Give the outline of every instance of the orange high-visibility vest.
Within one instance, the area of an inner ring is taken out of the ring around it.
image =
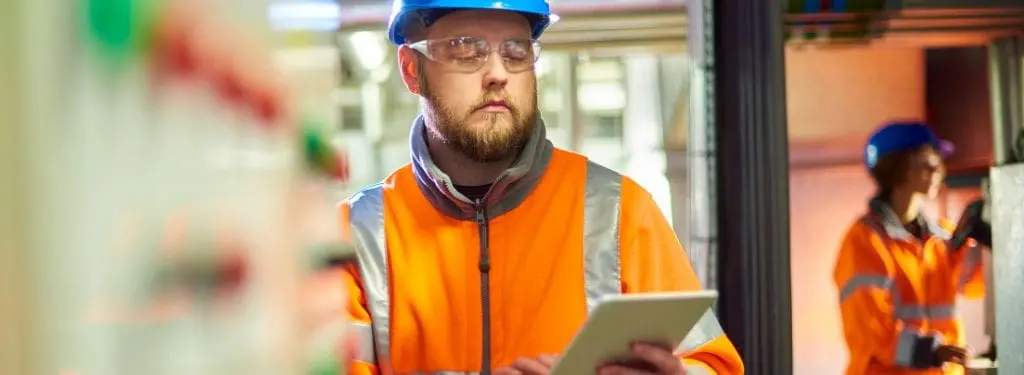
[[[845,237],[835,266],[834,277],[839,293],[842,321],[850,358],[846,375],[927,374],[964,374],[963,366],[947,364],[942,368],[917,368],[914,362],[915,347],[927,343],[965,346],[963,327],[956,313],[957,295],[962,294],[969,298],[981,298],[984,294],[981,250],[972,239],[961,249],[949,249],[950,227],[949,222],[926,222],[926,241],[920,241],[906,230],[898,215],[883,201],[876,199],[870,203],[870,212],[854,224]]]
[[[475,374],[510,365],[518,358],[562,353],[602,295],[702,289],[675,234],[648,193],[631,180],[587,160],[584,156],[553,148],[545,138],[542,122],[535,126],[532,138],[517,161],[493,186],[482,202],[471,202],[453,188],[450,180],[431,162],[423,136],[422,119],[412,129],[413,163],[395,172],[378,185],[367,188],[340,205],[341,233],[355,243],[359,260],[348,267],[345,280],[350,298],[349,308],[353,322],[351,332],[365,338],[363,355],[350,365],[354,374]],[[679,348],[679,357],[693,374],[743,374],[742,361],[710,310]]]

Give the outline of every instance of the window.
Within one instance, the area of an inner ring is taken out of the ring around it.
[[[587,138],[604,138],[621,139],[623,135],[623,121],[621,113],[605,112],[607,113],[596,113],[584,114],[583,121],[586,125],[584,129],[584,136]]]
[[[341,117],[342,121],[340,130],[345,131],[361,131],[363,128],[363,118],[362,109],[357,106],[349,106],[347,107],[341,107]]]

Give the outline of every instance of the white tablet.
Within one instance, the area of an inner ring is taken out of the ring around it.
[[[719,296],[716,291],[698,291],[694,292],[629,294],[609,296],[602,300],[552,369],[549,375],[568,375],[593,374],[598,366],[612,362],[629,363],[635,359],[630,350],[631,344],[637,341],[659,343],[676,348]]]

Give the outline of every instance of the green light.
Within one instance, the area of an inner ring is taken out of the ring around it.
[[[338,176],[341,172],[337,153],[329,142],[325,140],[320,131],[321,127],[315,121],[307,119],[302,124],[304,148],[306,164],[311,170],[331,176]]]
[[[337,359],[332,356],[318,361],[312,365],[308,372],[309,375],[338,375],[342,374],[342,365]]]
[[[123,61],[148,48],[154,33],[154,23],[158,10],[157,6],[158,0],[85,0],[85,11],[86,25],[89,35],[97,42],[104,57],[114,61]]]
[[[328,152],[325,148],[326,144],[322,139],[319,133],[311,126],[304,126],[303,132],[304,134],[304,148],[306,161],[309,166],[315,169],[320,169],[324,154]]]

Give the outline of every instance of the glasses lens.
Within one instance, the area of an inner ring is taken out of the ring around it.
[[[532,41],[526,40],[508,40],[502,46],[501,51],[501,55],[505,63],[506,67],[509,71],[518,72],[524,71],[532,68],[534,64],[537,60],[538,44]]]
[[[428,46],[418,48],[414,44],[413,48],[419,51],[432,60],[439,62],[455,70],[468,73],[478,71],[489,58],[492,50],[490,45],[486,40],[470,37],[462,37],[434,40],[430,41]],[[538,58],[539,50],[539,42],[528,40],[510,40],[501,44],[499,53],[507,70],[516,73],[532,69]]]
[[[438,40],[432,43],[430,50],[432,59],[462,71],[474,71],[480,68],[487,57],[488,53],[488,47],[487,43],[479,39],[466,37],[467,38],[454,38]]]

